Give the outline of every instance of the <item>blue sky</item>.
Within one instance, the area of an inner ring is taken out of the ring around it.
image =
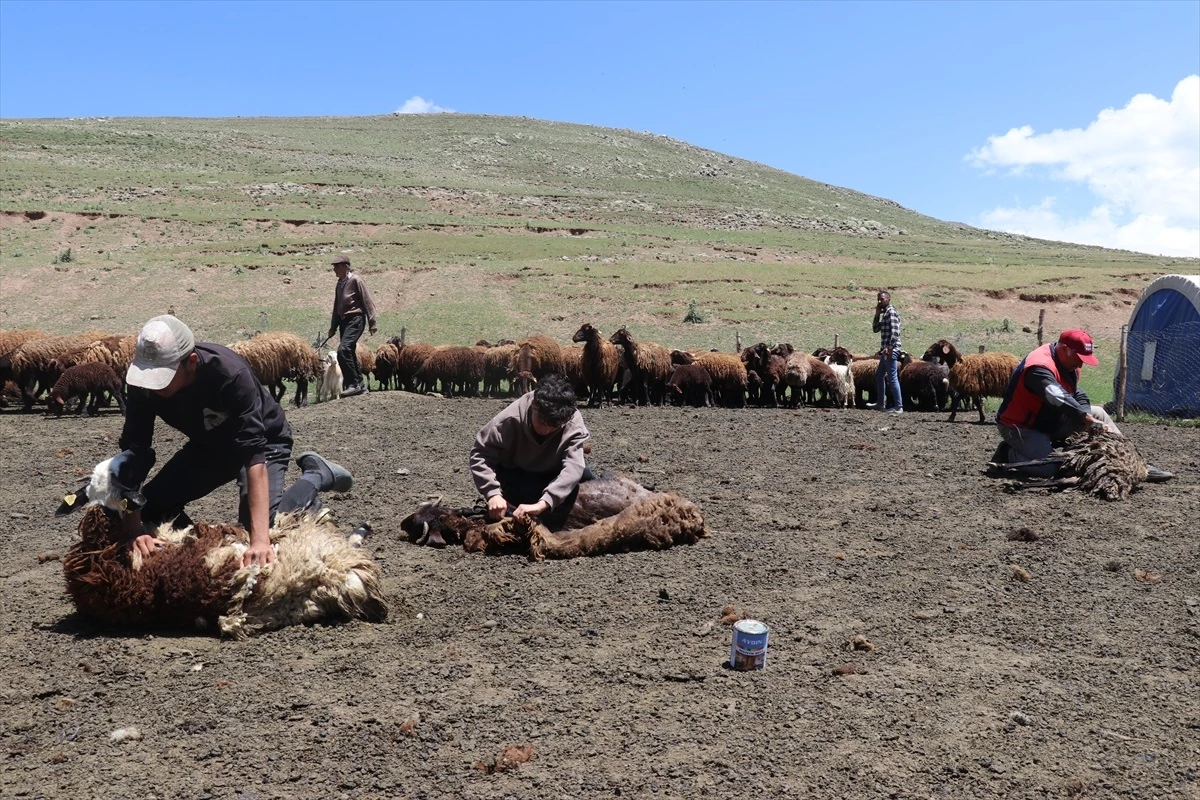
[[[931,216],[1043,236],[1200,257],[1200,77],[1200,20],[1200,2],[932,3],[387,3],[323,2],[35,3],[0,0],[0,117],[355,115],[390,113],[414,98],[457,112],[514,115],[653,131],[815,179],[886,197]]]

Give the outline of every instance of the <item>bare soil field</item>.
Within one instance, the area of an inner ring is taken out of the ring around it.
[[[436,399],[389,391],[289,412],[299,449],[316,448],[355,471],[354,491],[326,499],[345,529],[369,519],[378,533],[367,543],[381,564],[393,610],[388,623],[286,629],[241,643],[181,634],[98,630],[73,615],[56,558],[73,543],[77,518],[53,518],[59,497],[116,448],[120,416],[86,420],[5,413],[0,418],[4,457],[0,471],[0,798],[690,798],[703,797],[896,798],[1197,798],[1200,787],[1200,429],[1126,425],[1145,457],[1179,476],[1115,504],[1076,494],[1010,493],[980,473],[997,440],[992,425],[947,424],[943,414],[893,417],[866,411],[612,408],[583,412],[594,437],[590,463],[686,496],[703,506],[711,537],[674,550],[545,563],[415,547],[404,540],[398,521],[424,499],[440,495],[456,506],[474,501],[465,459],[474,433],[505,401]],[[766,670],[744,674],[727,669],[731,630],[718,621],[727,604],[772,628]],[[197,520],[225,521],[237,515],[231,487],[188,509]],[[507,770],[487,771],[507,747],[531,745],[532,758]],[[159,425],[160,464],[180,442]],[[111,731],[136,725],[141,739],[110,742]],[[859,635],[874,649],[853,649]]]

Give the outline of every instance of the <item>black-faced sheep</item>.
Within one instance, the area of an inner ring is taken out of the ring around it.
[[[949,387],[954,400],[949,421],[954,421],[963,398],[968,398],[978,411],[980,423],[985,421],[983,398],[988,397],[1003,397],[1008,380],[1021,360],[1011,353],[997,352],[963,355],[948,340],[941,339],[929,347],[922,358],[926,361],[937,361],[949,367]]]
[[[899,359],[899,380],[905,411],[936,411],[943,410],[949,396],[949,384],[946,367],[922,360],[914,360],[910,354],[902,352]]]
[[[122,390],[124,383],[111,366],[101,362],[88,362],[73,366],[65,370],[51,389],[48,402],[49,409],[60,417],[70,400],[75,398],[79,400],[78,414],[95,415],[101,399],[107,392],[115,400],[123,415],[125,411],[125,402]]]
[[[610,337],[611,343],[621,348],[624,366],[629,371],[631,378],[628,389],[634,403],[638,405],[660,404],[665,400],[666,383],[671,371],[670,350],[654,342],[637,342],[627,328],[623,326]]]
[[[297,385],[294,401],[297,406],[307,405],[308,382],[318,380],[325,370],[317,350],[302,338],[289,332],[276,331],[256,334],[253,338],[232,343],[229,347],[246,361],[257,379],[268,388],[272,396],[278,403],[286,391],[285,380],[293,380]]]
[[[599,331],[590,324],[584,323],[572,337],[573,342],[584,344],[582,359],[583,374],[589,390],[588,407],[599,406],[611,400],[613,388],[618,378],[621,362],[620,356],[615,346],[603,338]]]
[[[14,380],[22,390],[24,409],[29,412],[41,394],[51,388],[73,356],[104,336],[101,332],[69,335],[32,337],[13,350],[11,357],[11,368]]]
[[[417,372],[416,379],[430,387],[438,382],[442,394],[448,397],[458,394],[473,396],[477,395],[484,375],[484,354],[474,347],[446,345],[437,347]]]
[[[695,504],[675,494],[652,492],[624,477],[607,476],[580,484],[578,497],[561,531],[553,532],[536,522],[526,524],[510,518],[491,524],[464,516],[437,502],[423,504],[400,523],[411,542],[439,546],[461,543],[466,551],[493,554],[527,552],[531,560],[562,559],[653,549],[659,550],[682,544],[691,544],[707,536],[703,515]]]
[[[699,407],[711,407],[714,403],[712,388],[712,377],[702,365],[695,363],[689,364],[675,364],[667,382],[667,392],[674,402]]]

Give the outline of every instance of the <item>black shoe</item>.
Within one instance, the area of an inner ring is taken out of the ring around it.
[[[314,451],[308,451],[297,457],[295,461],[304,473],[315,473],[321,476],[322,480],[319,489],[323,491],[347,492],[352,488],[354,481],[353,477],[347,469],[336,463],[326,459]]]
[[[1160,483],[1168,481],[1174,477],[1174,473],[1160,469],[1151,464],[1147,464],[1147,481],[1153,483]]]
[[[362,384],[357,384],[343,390],[341,397],[347,397],[354,396],[366,393],[367,391],[366,387]]]
[[[1001,442],[997,447],[989,460],[989,463],[1000,465],[1006,464],[1011,460],[1010,456],[1011,450],[1007,442]]]

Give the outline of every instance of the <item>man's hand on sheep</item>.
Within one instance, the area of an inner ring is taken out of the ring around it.
[[[516,507],[513,514],[514,518],[523,522],[529,522],[532,518],[536,518],[549,509],[549,505],[545,500],[541,500],[532,504],[522,504]]]
[[[502,494],[498,493],[488,498],[487,504],[489,518],[493,520],[498,520],[502,519],[508,507],[508,503]]]
[[[264,566],[273,562],[276,560],[276,554],[268,539],[266,542],[252,542],[243,555],[243,566],[249,566],[253,564]]]
[[[142,534],[130,540],[129,545],[130,549],[134,550],[144,557],[146,557],[150,555],[163,545],[155,536],[148,534]]]

